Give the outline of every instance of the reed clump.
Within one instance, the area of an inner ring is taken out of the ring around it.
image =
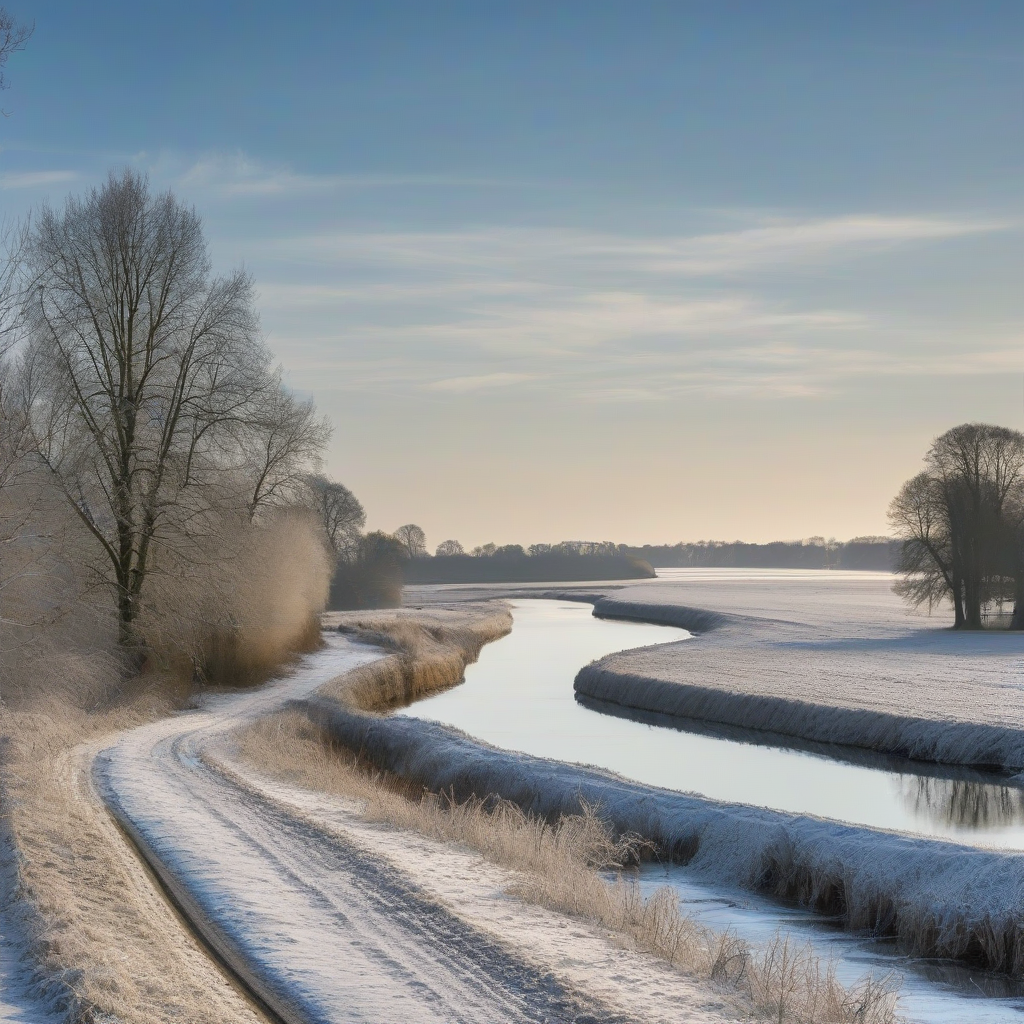
[[[466,667],[477,659],[484,645],[507,634],[512,629],[512,616],[506,605],[499,604],[465,604],[457,608],[401,609],[366,613],[329,613],[324,616],[324,625],[357,636],[359,640],[381,647],[394,653],[353,671],[321,691],[365,711],[381,713],[459,684],[464,677]]]
[[[762,949],[754,949],[730,932],[718,933],[692,920],[682,910],[674,891],[666,886],[645,897],[626,869],[643,855],[647,844],[635,835],[617,835],[596,807],[582,800],[577,814],[563,814],[553,821],[525,813],[514,803],[496,798],[457,800],[449,794],[424,792],[408,781],[372,768],[351,751],[329,741],[302,713],[290,710],[258,721],[236,734],[239,755],[253,765],[291,783],[358,801],[366,819],[421,833],[433,839],[467,846],[517,874],[510,891],[525,900],[596,923],[630,946],[663,959],[680,970],[742,997],[757,1019],[798,1024],[891,1024],[897,1021],[897,980],[869,978],[849,989],[837,980],[834,966],[780,933]]]

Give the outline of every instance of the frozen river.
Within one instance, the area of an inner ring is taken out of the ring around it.
[[[513,603],[514,627],[509,635],[485,647],[478,662],[467,669],[465,684],[399,712],[453,726],[498,747],[542,757],[597,766],[645,784],[732,801],[972,844],[1024,850],[1024,790],[1002,778],[890,760],[872,759],[850,751],[803,751],[736,736],[725,737],[617,717],[577,703],[572,686],[577,670],[592,660],[615,651],[685,639],[686,632],[669,627],[595,619],[588,604],[526,599]],[[813,915],[779,906],[746,893],[706,889],[683,868],[648,867],[644,872],[644,885],[672,884],[692,914],[718,927],[732,927],[757,942],[781,924],[839,959],[840,976],[851,982],[869,970],[899,969],[904,973],[903,1010],[911,1019],[926,1021],[1024,1021],[1024,1002],[1014,984],[951,965],[898,959],[882,944],[840,932]]]

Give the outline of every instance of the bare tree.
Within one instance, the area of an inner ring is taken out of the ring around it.
[[[308,472],[310,465],[317,462],[330,437],[331,427],[326,418],[318,416],[313,400],[300,401],[284,388],[279,369],[268,383],[266,403],[257,411],[254,420],[240,423],[239,440],[246,476],[250,483],[246,504],[251,519],[266,510],[300,501],[309,478]]]
[[[408,524],[400,527],[395,531],[393,536],[401,543],[408,557],[413,558],[423,557],[427,553],[425,532],[416,524]]]
[[[333,552],[340,557],[354,557],[359,547],[360,531],[365,524],[366,516],[362,505],[351,491],[342,484],[319,475],[307,477],[308,502],[318,517]]]
[[[450,557],[464,555],[465,551],[461,543],[456,540],[447,540],[440,543],[437,547],[435,553],[436,557]]]
[[[21,336],[22,318],[20,314],[22,302],[20,270],[21,258],[27,238],[26,229],[12,222],[0,222],[0,363],[5,363]]]
[[[954,627],[981,628],[983,607],[994,600],[1001,601],[1012,593],[1024,596],[1024,556],[1017,519],[1021,519],[1019,497],[1024,481],[1024,435],[1005,428],[984,424],[962,424],[936,438],[927,454],[927,470],[906,483],[890,506],[890,519],[902,543],[898,571],[902,577],[895,589],[915,603],[932,602],[945,595],[954,606]]]
[[[9,57],[15,52],[22,50],[34,30],[34,25],[30,26],[19,24],[6,8],[0,7],[0,89],[9,88],[5,75],[5,70]]]
[[[156,543],[171,544],[200,530],[226,496],[256,494],[245,478],[245,453],[254,443],[246,432],[265,437],[267,410],[287,405],[260,335],[249,276],[241,271],[213,278],[199,216],[169,193],[153,197],[145,178],[127,170],[81,198],[70,198],[60,213],[44,206],[31,232],[26,253],[28,343],[22,359],[22,384],[34,449],[103,553],[103,579],[115,593],[121,641],[129,645]]]
[[[981,628],[981,607],[1002,591],[1004,570],[1000,557],[1008,498],[1020,481],[1024,465],[1024,435],[1006,428],[985,424],[963,424],[944,433],[933,442],[927,461],[933,476],[941,485],[955,558],[961,566],[965,625],[969,628]]]
[[[915,605],[927,604],[930,608],[947,597],[953,602],[955,614],[955,626],[960,629],[965,623],[962,596],[962,574],[953,543],[948,513],[941,486],[928,472],[922,472],[905,483],[890,505],[889,520],[897,537],[902,541],[896,571],[901,577],[895,586],[895,591]]]

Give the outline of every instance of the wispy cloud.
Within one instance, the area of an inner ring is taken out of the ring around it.
[[[498,388],[503,388],[535,379],[536,374],[507,372],[495,372],[474,376],[458,376],[432,381],[424,385],[425,390],[456,393],[465,393]]]
[[[320,174],[298,171],[287,165],[269,163],[255,159],[240,151],[230,153],[210,152],[188,161],[173,153],[137,154],[134,161],[147,168],[157,179],[170,181],[181,190],[209,192],[221,199],[295,199],[341,190],[382,189],[415,186],[431,187],[491,185],[493,180],[449,175],[423,175],[339,173]]]
[[[79,177],[76,172],[68,170],[51,170],[49,171],[37,171],[11,172],[0,175],[0,190],[29,189],[41,188],[53,185],[65,184],[74,181]]]
[[[780,219],[727,232],[636,236],[544,228],[525,229],[501,227],[465,232],[412,233],[404,232],[346,232],[277,239],[266,243],[274,254],[285,257],[302,253],[303,258],[390,266],[394,268],[465,268],[483,272],[512,267],[546,268],[553,264],[581,269],[702,276],[777,267],[781,264],[828,258],[839,259],[868,250],[1010,230],[1020,226],[1011,220],[864,215],[810,219]]]
[[[350,387],[422,390],[468,397],[494,389],[548,391],[590,402],[647,402],[689,393],[762,395],[787,398],[829,394],[856,378],[991,373],[1015,366],[1024,332],[1024,310],[963,319],[963,328],[944,315],[945,295],[902,297],[896,283],[903,273],[918,277],[937,246],[1021,229],[1012,219],[935,216],[887,216],[874,213],[816,218],[749,216],[732,229],[688,234],[620,234],[547,227],[493,227],[449,232],[337,231],[266,240],[250,250],[270,271],[260,276],[263,307],[273,339],[283,337],[312,380],[337,375]],[[324,340],[300,345],[295,323]]]

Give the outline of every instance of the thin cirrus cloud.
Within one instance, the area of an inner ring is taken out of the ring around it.
[[[1021,333],[1012,327],[987,334],[974,323],[969,345],[926,309],[877,308],[859,296],[853,305],[826,301],[805,274],[871,252],[915,245],[918,250],[968,237],[1017,230],[1011,220],[854,215],[826,218],[749,218],[735,230],[664,236],[615,234],[552,228],[495,228],[444,232],[338,232],[264,241],[254,248],[275,274],[303,281],[273,280],[261,290],[266,315],[281,325],[299,315],[336,326],[337,340],[327,345],[338,365],[357,356],[374,380],[459,396],[495,388],[548,387],[555,380],[562,391],[597,401],[644,401],[688,390],[802,396],[828,392],[843,378],[880,374],[988,372],[1005,364]],[[333,358],[313,345],[304,351],[322,370]]]
[[[502,388],[536,379],[536,374],[508,372],[493,372],[487,374],[451,377],[432,381],[424,385],[424,389],[432,391],[463,394],[471,392],[491,390],[497,388]]]
[[[285,200],[319,196],[335,191],[357,189],[399,188],[411,186],[490,185],[490,180],[444,175],[362,174],[317,174],[298,172],[286,165],[274,165],[255,160],[242,152],[229,153],[207,153],[189,162],[173,153],[137,154],[135,161],[148,169],[154,177],[191,193],[211,193],[220,199],[271,199]]]
[[[263,163],[238,152],[205,154],[188,162],[166,153],[136,158],[155,180],[202,200],[248,198],[285,224],[304,198],[316,197],[317,221],[327,229],[289,235],[251,236],[252,220],[241,221],[238,254],[256,271],[261,309],[273,344],[309,387],[333,373],[348,386],[409,389],[452,396],[552,387],[595,401],[645,401],[686,390],[757,392],[782,396],[821,394],[846,377],[874,374],[943,373],[1002,366],[1012,343],[974,323],[970,345],[946,329],[947,343],[934,343],[946,326],[924,305],[897,310],[853,288],[835,290],[834,281],[850,275],[846,267],[823,288],[817,284],[829,271],[868,254],[885,258],[904,249],[926,258],[932,248],[966,239],[1021,230],[1013,220],[988,217],[854,213],[831,216],[782,216],[751,211],[693,211],[693,223],[725,223],[725,229],[639,233],[504,224],[430,231],[352,229],[345,224],[346,195],[350,189],[472,183],[440,176],[312,174]]]
[[[66,184],[77,180],[79,176],[77,172],[69,170],[50,170],[42,171],[9,172],[0,175],[0,190],[27,190],[44,188],[54,185]]]
[[[622,235],[553,228],[519,228],[499,227],[476,231],[419,233],[399,232],[344,232],[271,240],[265,246],[278,258],[300,255],[323,262],[360,263],[399,269],[450,267],[474,268],[478,273],[514,266],[543,268],[553,263],[585,269],[616,268],[646,273],[709,274],[777,266],[779,261],[796,262],[827,256],[837,258],[876,248],[939,241],[1012,230],[1020,226],[1011,220],[866,215],[801,219],[776,219],[731,231],[685,235]]]

